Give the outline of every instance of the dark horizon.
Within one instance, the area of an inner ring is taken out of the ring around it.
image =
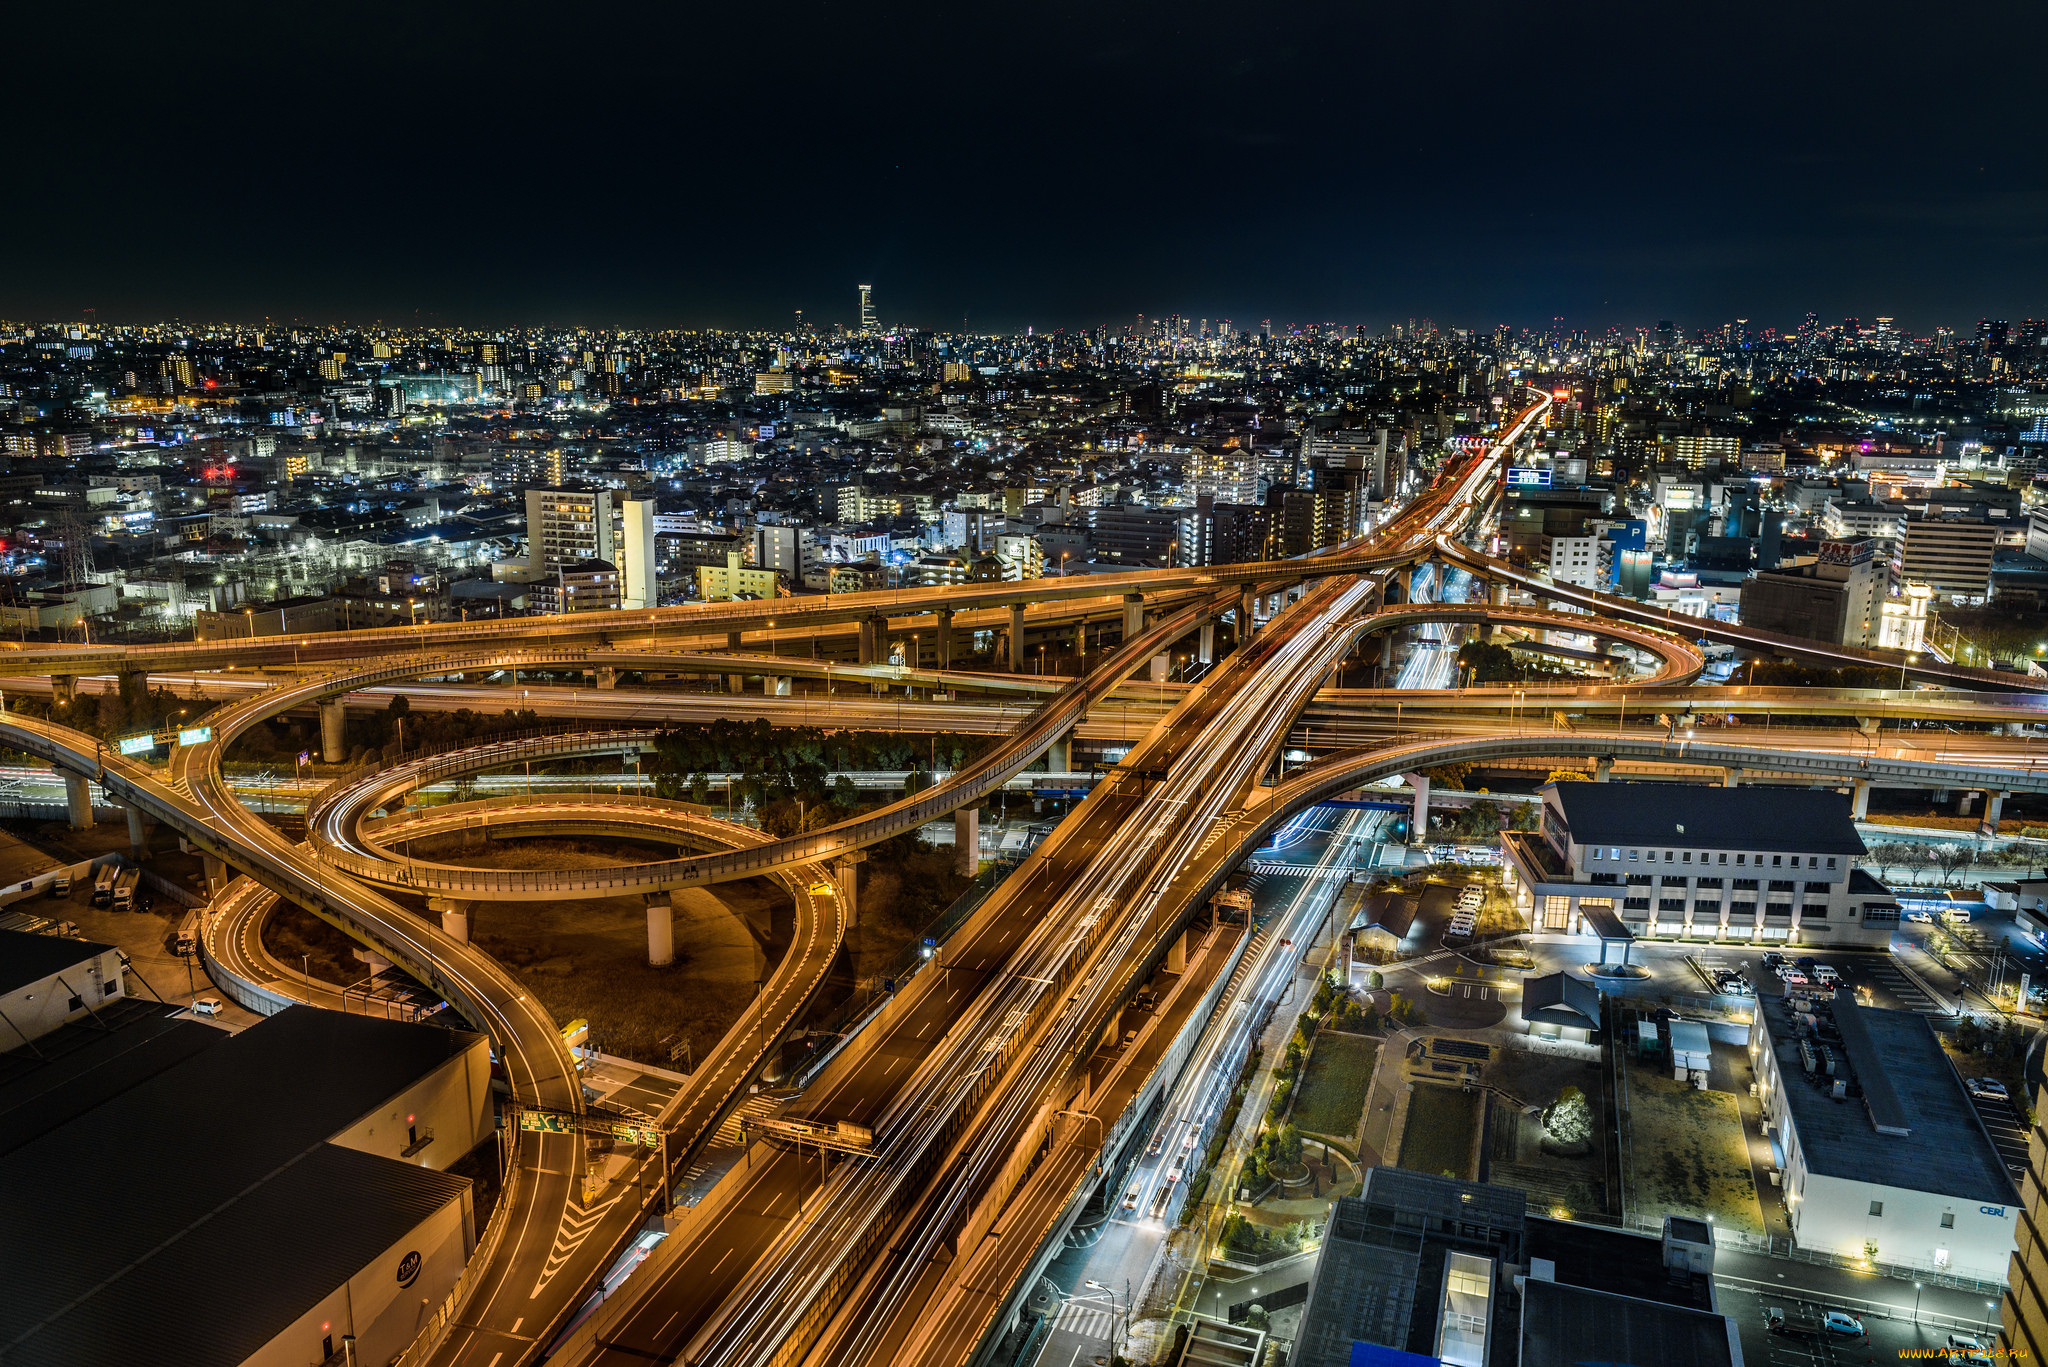
[[[764,32],[744,14],[609,10],[595,21],[530,3],[477,16],[373,4],[339,26],[324,15],[218,8],[202,19],[139,4],[91,13],[42,6],[16,21],[19,50],[79,54],[18,72],[21,138],[0,193],[0,317],[227,320],[388,325],[782,329],[800,307],[819,328],[854,320],[854,285],[873,283],[884,323],[1002,333],[1121,324],[1154,310],[1235,322],[1387,324],[1430,315],[1440,326],[1630,328],[1669,318],[1692,332],[1748,316],[1753,329],[1890,314],[1908,334],[2048,314],[2048,150],[2024,73],[1989,59],[2048,46],[2048,6],[2001,0],[1957,20],[1900,4],[1816,7],[1741,5],[1710,20],[1607,2],[1561,14],[1491,3],[1441,13],[1314,3],[1262,15],[1216,5],[1042,6],[1022,15],[901,4],[885,14],[799,4]]]

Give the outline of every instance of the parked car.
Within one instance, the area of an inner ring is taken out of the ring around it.
[[[1831,987],[1837,985],[1841,980],[1839,973],[1829,965],[1821,964],[1810,970],[1813,977],[1823,984]]]
[[[1786,961],[1783,954],[1776,951],[1766,951],[1761,958],[1765,967],[1769,969],[1776,969]]]
[[[1861,1319],[1843,1310],[1831,1309],[1825,1311],[1822,1320],[1822,1328],[1829,1334],[1853,1337],[1861,1337],[1865,1335],[1864,1325]]]
[[[1786,987],[1804,987],[1809,985],[1810,981],[1805,974],[1795,969],[1780,969],[1781,980]]]
[[[1969,924],[1971,920],[1971,913],[1967,909],[1959,908],[1950,908],[1940,912],[1941,920],[1954,925]]]
[[[195,1015],[212,1016],[219,1016],[224,1008],[223,1002],[218,997],[196,998],[191,1004],[190,1009]]]
[[[1924,924],[1933,924],[1934,918],[1930,913],[1923,911],[1908,911],[1903,914],[1903,919],[1909,922]]]
[[[1995,1079],[1982,1077],[1974,1077],[1966,1080],[1966,1087],[1972,1097],[1982,1100],[1997,1101],[2005,1101],[2009,1099],[2008,1090],[2003,1083]]]

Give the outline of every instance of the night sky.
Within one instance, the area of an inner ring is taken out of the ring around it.
[[[1442,325],[1716,323],[1747,315],[1753,328],[1890,313],[1911,329],[2048,314],[2048,3],[1491,4],[897,4],[89,5],[30,0],[10,9],[7,155],[0,167],[0,317],[321,321],[742,327],[853,320],[856,282],[873,282],[884,322],[994,330],[1129,322],[1136,314],[1386,324],[1427,315]]]

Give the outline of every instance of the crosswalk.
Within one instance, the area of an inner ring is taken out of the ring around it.
[[[1346,878],[1356,871],[1356,866],[1349,863],[1326,863],[1313,866],[1272,861],[1253,861],[1249,866],[1254,874],[1273,876],[1282,876],[1313,879]]]
[[[1069,1300],[1054,1321],[1054,1331],[1063,1330],[1083,1338],[1108,1339],[1115,1326],[1115,1315],[1098,1303]]]

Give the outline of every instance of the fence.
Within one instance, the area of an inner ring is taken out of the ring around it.
[[[1968,1292],[1994,1299],[2004,1296],[2007,1284],[1965,1276],[1929,1263],[1877,1261],[1800,1246],[1790,1238],[1752,1235],[1718,1225],[1712,1227],[1715,1246],[1790,1261],[1885,1277],[1894,1280]],[[1623,1227],[1642,1233],[1662,1235],[1662,1224],[1637,1217],[1623,1221]]]

